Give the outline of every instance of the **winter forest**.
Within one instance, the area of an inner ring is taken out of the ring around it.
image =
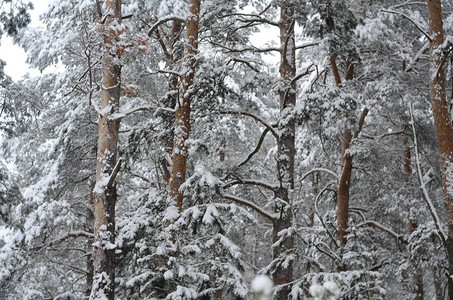
[[[57,65],[61,71],[47,72],[13,81],[3,70],[8,61],[0,61],[0,299],[106,300],[165,299],[233,300],[246,299],[352,299],[453,300],[453,0],[443,0],[52,0],[41,18],[42,27],[28,27],[33,6],[28,0],[0,0],[0,35],[9,36],[26,51],[29,66],[42,71]]]

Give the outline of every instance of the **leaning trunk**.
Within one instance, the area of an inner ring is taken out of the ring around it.
[[[294,188],[294,170],[295,148],[295,121],[292,115],[296,100],[296,89],[295,85],[292,81],[296,74],[295,60],[294,13],[294,8],[282,5],[281,10],[280,30],[281,46],[281,58],[280,73],[281,77],[286,84],[286,88],[281,90],[279,95],[280,99],[280,113],[278,151],[277,160],[278,173],[280,184],[280,188],[276,190],[274,196],[276,200],[276,209],[279,216],[273,223],[273,242],[275,243],[281,239],[279,233],[291,227],[292,219],[292,213],[290,205],[290,193]],[[293,263],[291,259],[286,266],[280,263],[277,264],[273,276],[274,283],[278,286],[291,282],[293,277]],[[289,236],[274,247],[273,252],[274,259],[282,262],[294,247],[294,236]],[[277,299],[288,299],[291,289],[289,285],[282,288],[277,296]]]
[[[115,205],[117,197],[116,187],[113,183],[115,170],[117,165],[119,120],[112,117],[119,111],[121,66],[119,64],[120,49],[117,45],[121,21],[121,0],[106,0],[105,5],[106,16],[103,28],[104,42],[104,53],[102,63],[101,113],[98,125],[99,130],[98,143],[95,195],[94,202],[94,234],[95,240],[94,244],[93,261],[94,271],[93,286],[90,299],[114,299],[115,263]]]
[[[181,78],[180,91],[178,101],[176,105],[173,145],[172,158],[172,166],[170,182],[170,195],[172,203],[172,207],[177,207],[178,211],[182,211],[183,203],[183,194],[180,190],[180,186],[184,183],[186,174],[186,166],[188,155],[188,149],[186,143],[189,137],[190,129],[190,119],[191,101],[194,93],[193,88],[195,73],[195,66],[198,50],[198,38],[199,24],[200,0],[188,0],[189,15],[186,20],[186,37],[184,63],[186,71]]]
[[[446,207],[447,224],[448,230],[447,245],[448,267],[448,295],[449,299],[453,299],[453,281],[451,277],[453,274],[453,188],[453,131],[451,125],[451,120],[448,109],[445,92],[445,74],[443,69],[442,52],[440,48],[443,43],[443,28],[441,0],[427,0],[429,19],[429,33],[431,38],[430,45],[430,65],[429,69],[430,83],[430,95],[434,121],[439,149],[439,155],[440,167],[442,175],[442,182],[443,196]]]

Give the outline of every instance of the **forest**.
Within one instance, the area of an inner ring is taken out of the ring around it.
[[[28,26],[33,5],[26,0],[0,0],[0,35],[9,36],[27,52],[27,64],[43,72],[14,81],[3,70],[8,61],[0,61],[0,300],[149,299],[246,300],[350,299],[453,300],[453,0],[51,0],[38,28]],[[44,72],[54,65],[61,71]]]

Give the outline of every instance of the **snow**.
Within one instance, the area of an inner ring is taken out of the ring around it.
[[[340,290],[338,286],[335,282],[331,281],[326,281],[322,286],[317,284],[314,284],[310,286],[309,291],[312,296],[313,296],[313,300],[334,300],[339,299],[339,298],[341,294]]]
[[[272,295],[273,283],[273,282],[268,276],[262,275],[257,275],[253,280],[251,284],[251,288],[252,292],[260,294],[267,296]]]

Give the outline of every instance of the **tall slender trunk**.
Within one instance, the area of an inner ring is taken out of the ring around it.
[[[341,158],[343,167],[340,179],[338,191],[337,202],[337,225],[338,229],[337,234],[337,238],[344,247],[347,241],[346,237],[348,228],[349,210],[350,187],[352,171],[352,164],[353,156],[346,153],[349,148],[352,140],[352,135],[350,129],[345,129],[341,137]]]
[[[90,299],[114,299],[115,282],[115,204],[117,199],[116,186],[112,181],[115,176],[115,170],[117,165],[119,120],[111,117],[119,111],[121,68],[119,61],[120,55],[118,45],[119,24],[121,24],[121,0],[106,0],[105,4],[104,43],[104,52],[102,63],[101,113],[99,120],[99,131],[97,157],[96,180],[94,204],[94,217],[95,221],[94,230],[95,240],[94,244],[93,261],[94,271],[93,286]]]
[[[184,183],[186,174],[186,166],[188,155],[188,149],[186,143],[189,137],[190,129],[190,119],[191,101],[194,93],[193,86],[195,74],[195,66],[197,58],[198,50],[199,15],[200,11],[200,0],[188,0],[188,6],[189,14],[186,20],[186,37],[184,63],[184,68],[187,70],[181,78],[180,92],[178,101],[176,105],[172,159],[172,166],[170,182],[170,196],[172,200],[172,205],[176,204],[179,211],[182,211],[183,205],[183,194],[179,189],[182,183]]]
[[[275,192],[274,196],[276,200],[276,209],[280,216],[273,221],[273,243],[277,242],[280,238],[278,233],[292,226],[292,213],[290,205],[290,193],[294,188],[295,134],[295,121],[292,115],[296,100],[296,89],[295,85],[292,81],[296,74],[295,57],[295,42],[294,27],[295,23],[294,14],[294,7],[283,5],[280,8],[281,12],[280,27],[281,55],[280,73],[281,77],[288,87],[281,90],[279,95],[280,101],[280,109],[279,134],[277,163],[280,186]],[[293,263],[292,261],[286,266],[278,265],[273,275],[273,280],[276,285],[280,285],[291,282],[293,277]],[[274,259],[281,258],[294,248],[294,237],[290,236],[285,239],[279,246],[274,247],[273,252]],[[284,286],[277,296],[278,300],[288,299],[291,291],[290,286]]]
[[[448,284],[448,295],[449,299],[453,299],[453,281],[451,277],[453,273],[453,185],[453,131],[445,94],[445,75],[443,67],[443,52],[439,49],[443,43],[443,26],[441,0],[427,0],[429,19],[429,34],[431,38],[430,45],[430,62],[429,66],[430,86],[430,95],[434,121],[439,149],[439,155],[440,167],[442,175],[442,182],[443,196],[446,207],[448,233],[447,242],[448,270],[449,275],[447,276]]]
[[[177,57],[175,57],[175,44],[179,41],[182,29],[182,22],[175,20],[172,24],[171,32],[169,38],[169,55],[168,60],[171,65],[174,65],[177,61]],[[178,93],[179,77],[175,74],[171,74],[168,80],[168,96],[165,100],[164,106],[174,108],[176,104],[178,97]],[[168,131],[168,138],[166,139],[165,150],[170,157],[173,149],[174,128],[173,127],[174,123],[174,119],[173,114],[164,111],[164,124]],[[161,161],[163,172],[163,178],[168,185],[171,176],[171,166],[167,157],[163,157]]]
[[[414,300],[424,300],[423,272],[419,265],[415,261],[413,263],[415,269],[414,278],[415,284],[411,284],[412,290],[414,294]],[[412,173],[411,158],[411,151],[408,142],[408,138],[404,137],[402,140],[403,150],[403,171],[407,187],[409,187],[410,177]],[[408,229],[409,227],[409,234],[412,234],[418,227],[418,222],[411,217],[413,216],[409,216]],[[403,126],[403,130],[407,127]]]
[[[94,204],[94,198],[95,196],[93,192],[95,186],[95,182],[93,180],[89,187],[91,191],[89,195],[89,206],[86,210],[87,215],[86,220],[86,231],[92,233],[93,231],[94,217],[94,213],[92,207]],[[88,255],[87,255],[86,260],[86,266],[87,270],[86,277],[86,284],[87,288],[85,294],[88,299],[90,296],[93,283],[94,269],[93,263],[93,259],[92,255]],[[88,238],[86,245],[86,250],[88,254],[92,251],[93,245],[93,238]]]

